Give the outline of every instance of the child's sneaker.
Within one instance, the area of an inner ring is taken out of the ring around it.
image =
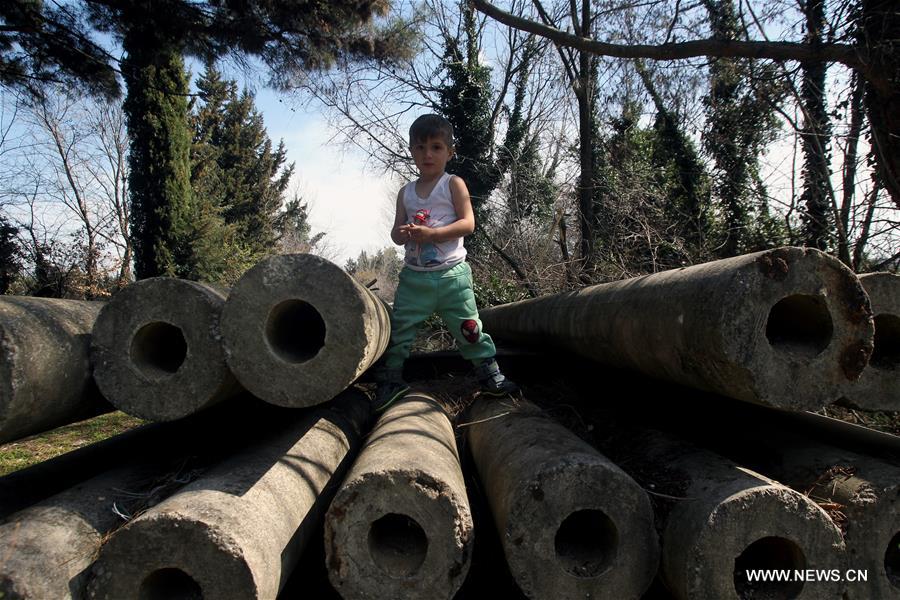
[[[516,395],[520,393],[520,389],[518,385],[506,378],[501,372],[495,359],[487,359],[476,365],[475,374],[479,381],[481,391],[484,395],[499,397],[510,395]]]
[[[402,378],[402,369],[381,369],[375,373],[375,380],[377,385],[373,409],[377,412],[383,411],[409,391],[410,387]]]

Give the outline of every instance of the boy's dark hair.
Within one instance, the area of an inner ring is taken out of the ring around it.
[[[436,114],[427,114],[419,117],[412,123],[409,132],[410,144],[425,142],[430,138],[436,137],[441,138],[452,149],[454,146],[454,128],[448,120]]]

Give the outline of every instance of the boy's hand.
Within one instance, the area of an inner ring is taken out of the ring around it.
[[[434,230],[428,227],[418,225],[411,223],[398,228],[402,235],[406,236],[408,240],[418,243],[427,243],[433,241],[434,235]]]

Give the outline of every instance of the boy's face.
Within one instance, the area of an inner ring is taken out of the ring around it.
[[[424,177],[441,175],[444,171],[447,163],[453,155],[453,151],[442,137],[430,137],[426,140],[422,140],[416,141],[411,144],[411,152],[415,163],[419,171],[420,175]]]

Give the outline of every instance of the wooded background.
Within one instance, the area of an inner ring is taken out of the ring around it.
[[[363,149],[373,164],[403,179],[416,175],[408,151],[407,125],[425,111],[445,115],[457,130],[457,156],[447,170],[464,177],[472,194],[478,229],[466,242],[482,306],[784,245],[805,245],[831,253],[857,272],[898,269],[900,262],[900,9],[893,0],[714,0],[451,2],[233,2],[81,0],[61,3],[15,0],[0,7],[0,82],[4,88],[0,163],[0,292],[67,297],[101,298],[136,278],[165,275],[229,284],[260,258],[275,252],[315,251],[326,232],[311,232],[303,198],[288,191],[294,165],[287,162],[284,146],[271,141],[252,95],[223,74],[230,68],[265,69],[269,82],[300,110],[325,112],[339,139]],[[387,248],[347,261],[346,268],[390,298],[400,261],[396,248]],[[185,56],[205,63],[190,93]],[[37,207],[50,201],[60,208],[51,222]]]

